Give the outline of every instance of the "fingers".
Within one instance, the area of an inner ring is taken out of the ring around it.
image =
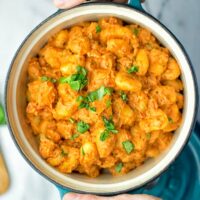
[[[56,7],[63,9],[67,9],[75,6],[79,4],[80,4],[86,0],[54,0],[54,3]],[[114,2],[119,3],[124,3],[128,1],[126,0],[113,0]]]
[[[143,194],[131,195],[126,194],[122,194],[122,195],[115,196],[114,199],[112,196],[112,200],[159,200],[161,199],[153,196]]]
[[[65,195],[63,199],[64,200],[109,200],[108,198],[104,197],[99,197],[94,195],[82,194],[69,193]]]
[[[112,197],[101,197],[93,195],[83,194],[82,194],[69,193],[64,196],[63,200],[159,200],[159,198],[148,195],[129,195],[127,194],[119,195]]]
[[[70,8],[82,3],[83,2],[86,0],[54,0],[54,2],[55,6],[59,8],[64,9]]]

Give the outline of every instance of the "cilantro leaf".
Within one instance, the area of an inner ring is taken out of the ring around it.
[[[41,81],[46,82],[44,81],[49,81],[53,83],[56,83],[58,81],[56,79],[46,76],[42,76],[41,79]]]
[[[128,100],[127,94],[126,93],[122,91],[120,94],[121,98],[124,102],[127,102]]]
[[[134,146],[132,142],[129,140],[125,140],[127,141],[122,142],[123,147],[125,151],[129,154],[134,150]]]
[[[173,123],[173,119],[170,117],[168,117],[168,119],[169,123]]]
[[[87,98],[89,102],[93,102],[97,100],[101,100],[106,94],[110,95],[112,93],[112,89],[110,88],[106,88],[105,86],[101,86],[100,88],[96,90],[89,93],[86,98]]]
[[[130,74],[134,72],[134,73],[139,71],[139,70],[138,66],[133,66],[126,71]]]
[[[88,75],[87,74],[87,70],[83,67],[79,65],[77,67],[77,72],[78,74],[82,74],[84,76]]]
[[[109,131],[107,130],[106,130],[102,132],[100,136],[100,140],[103,141],[105,141],[110,135]]]
[[[115,171],[118,173],[120,173],[123,167],[123,163],[118,163],[115,167]]]
[[[77,131],[81,133],[83,133],[87,131],[88,129],[89,131],[90,125],[82,121],[79,121],[77,124]]]
[[[72,89],[76,91],[79,91],[81,88],[81,81],[79,80],[75,81],[71,81],[69,84]]]
[[[67,156],[69,154],[62,149],[61,154],[63,156]]]
[[[105,141],[110,135],[110,131],[111,132],[115,134],[119,133],[117,132],[119,131],[115,129],[114,123],[112,119],[113,118],[107,119],[107,118],[103,116],[102,119],[104,123],[105,128],[104,132],[101,133],[100,138],[101,141]]]
[[[79,137],[81,135],[78,133],[76,133],[72,135],[70,139],[73,140]]]
[[[110,99],[106,101],[106,108],[109,108],[110,107],[112,103]]]
[[[68,78],[70,77],[62,77],[59,79],[59,83],[68,83],[70,79]]]
[[[89,107],[88,110],[95,112],[96,112],[96,108],[94,107]]]
[[[87,84],[88,83],[87,78],[87,71],[84,67],[80,66],[77,66],[77,73],[67,77],[62,77],[59,79],[59,83],[68,83],[73,90],[78,91],[79,91],[84,88]]]
[[[100,87],[100,88],[87,94],[87,96],[83,97],[84,96],[79,96],[76,101],[79,102],[80,102],[79,107],[79,109],[84,108],[85,108],[94,112],[96,111],[96,108],[95,107],[91,107],[90,104],[92,102],[93,102],[97,100],[101,100],[106,94],[110,95],[112,93],[112,89],[111,88],[107,88],[103,86]]]
[[[71,123],[75,123],[75,120],[74,119],[70,117],[69,120]]]
[[[98,24],[96,27],[96,33],[100,33],[101,32],[101,28]]]
[[[77,96],[79,97],[75,100],[78,102],[81,102],[85,99],[84,98],[83,96]]]
[[[146,132],[146,137],[149,141],[151,138],[151,133],[149,132],[147,134]]]
[[[138,36],[139,32],[139,29],[135,28],[133,30],[134,35],[137,36]]]
[[[85,154],[85,152],[82,146],[81,151],[81,152],[84,157]]]
[[[113,123],[112,119],[107,119],[107,118],[103,116],[102,119],[104,123],[105,128],[110,131],[113,132],[113,130],[115,134],[116,133],[119,131],[115,130],[114,121]]]

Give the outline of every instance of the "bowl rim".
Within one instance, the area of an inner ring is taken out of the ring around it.
[[[45,178],[54,184],[62,189],[69,189],[72,191],[82,193],[88,193],[81,190],[79,190],[67,187],[59,183],[58,182],[41,171],[41,169],[37,168],[25,154],[18,143],[13,132],[12,128],[10,124],[8,113],[8,107],[7,103],[8,95],[8,86],[10,73],[12,69],[14,62],[22,48],[31,35],[39,28],[44,24],[53,18],[60,14],[69,10],[73,10],[75,8],[88,6],[95,5],[103,5],[105,6],[110,5],[118,7],[118,6],[131,9],[143,15],[144,15],[152,20],[156,23],[169,34],[181,49],[184,56],[187,62],[191,72],[194,85],[194,92],[195,100],[194,98],[195,110],[193,116],[192,122],[189,129],[187,137],[184,143],[179,150],[172,161],[165,166],[163,170],[162,170],[156,175],[155,175],[150,179],[140,184],[135,187],[131,187],[127,189],[111,192],[100,192],[102,193],[94,192],[89,192],[92,194],[109,195],[113,195],[123,193],[130,191],[135,190],[143,186],[159,177],[180,154],[182,151],[185,145],[187,144],[193,129],[195,125],[198,112],[199,102],[199,95],[198,90],[197,79],[190,59],[184,47],[183,46],[173,33],[164,25],[157,19],[150,14],[144,11],[139,10],[127,4],[116,3],[110,2],[88,2],[90,3],[86,3],[82,4],[70,9],[67,9],[59,10],[48,17],[40,23],[28,34],[20,45],[15,54],[12,60],[7,73],[6,80],[5,88],[4,92],[6,116],[8,124],[8,128],[11,136],[14,142],[21,154],[24,158],[29,164],[32,168]]]

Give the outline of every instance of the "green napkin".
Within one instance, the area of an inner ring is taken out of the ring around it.
[[[5,114],[3,108],[1,104],[0,105],[0,125],[5,124],[6,124]]]

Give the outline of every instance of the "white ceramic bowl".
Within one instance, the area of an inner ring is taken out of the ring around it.
[[[197,99],[196,80],[193,73],[190,62],[182,46],[170,32],[161,24],[155,19],[146,13],[125,5],[109,3],[90,3],[68,10],[59,11],[47,19],[34,29],[21,45],[12,62],[8,76],[6,90],[6,104],[7,116],[10,128],[13,138],[23,155],[34,168],[40,173],[55,183],[65,188],[69,188],[76,191],[100,194],[111,194],[120,193],[137,188],[154,179],[162,173],[178,155],[186,143],[193,127],[197,109]],[[44,161],[39,154],[36,142],[31,132],[31,128],[27,125],[25,117],[26,98],[27,66],[28,60],[44,45],[48,38],[56,32],[64,28],[69,27],[79,22],[84,21],[96,20],[106,16],[115,16],[129,23],[136,23],[150,30],[161,42],[165,46],[170,49],[171,53],[177,60],[181,68],[182,74],[182,80],[184,84],[184,96],[185,98],[183,114],[183,121],[180,127],[176,132],[169,148],[155,159],[151,159],[141,166],[125,175],[118,177],[113,177],[109,174],[105,174],[93,179],[83,175],[75,174],[66,175],[56,170]]]

